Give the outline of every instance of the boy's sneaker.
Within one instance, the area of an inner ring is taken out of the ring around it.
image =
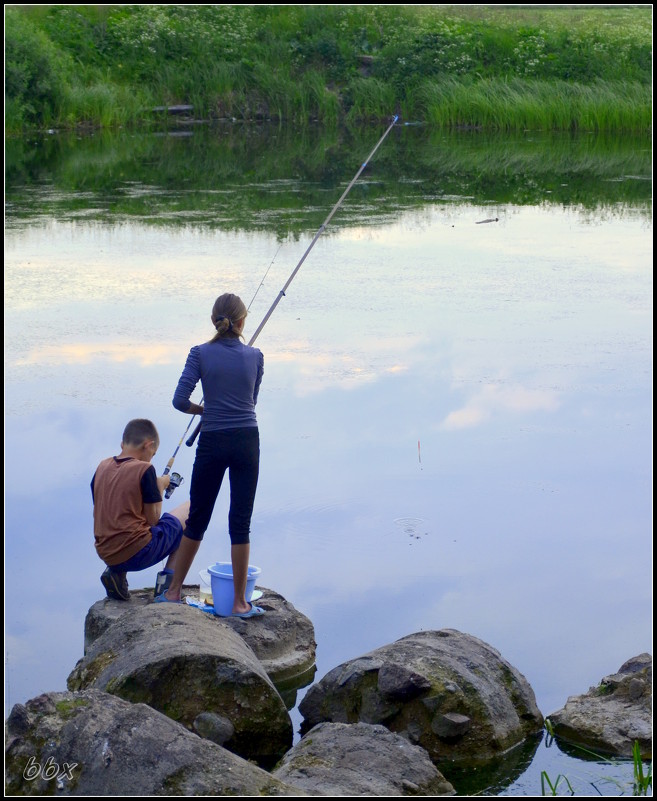
[[[173,577],[173,571],[168,570],[164,570],[157,573],[154,594],[156,598],[168,590],[171,584]]]
[[[126,573],[113,572],[108,566],[100,578],[101,582],[106,590],[107,597],[116,600],[122,600],[126,601],[130,600],[130,596],[127,582]]]

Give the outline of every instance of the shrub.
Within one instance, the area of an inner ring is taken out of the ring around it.
[[[27,124],[46,125],[51,122],[65,92],[66,80],[71,68],[70,58],[61,52],[42,31],[36,28],[26,16],[14,9],[7,9],[5,19],[5,93],[6,127],[16,130]]]

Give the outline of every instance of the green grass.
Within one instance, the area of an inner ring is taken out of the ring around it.
[[[110,126],[145,123],[153,106],[191,103],[198,118],[228,118],[331,123],[382,120],[397,112],[437,127],[474,126],[511,130],[528,128],[647,131],[651,125],[652,27],[650,7],[594,6],[342,6],[111,5],[105,6],[7,6],[5,13],[5,129],[10,133],[32,127],[71,126],[79,123]]]
[[[596,81],[589,85],[570,83],[564,81],[513,78],[509,79],[490,79],[468,82],[462,80],[426,81],[418,89],[412,113],[439,127],[479,127],[497,130],[577,130],[598,131],[621,130],[648,130],[651,123],[651,92],[649,87],[634,83]]]
[[[633,789],[633,796],[647,796],[652,794],[652,767],[651,763],[645,770],[638,741],[635,741],[633,745],[634,780]]]
[[[559,795],[559,787],[565,785],[568,789],[570,796],[576,795],[568,778],[559,774],[554,781],[550,779],[546,771],[541,771],[541,796],[555,796]]]

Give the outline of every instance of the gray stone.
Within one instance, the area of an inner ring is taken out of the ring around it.
[[[543,729],[543,718],[537,707],[534,694],[526,679],[493,648],[475,637],[449,629],[438,631],[427,631],[410,635],[333,669],[307,692],[299,708],[304,718],[302,732],[324,721],[347,723],[364,722],[383,725],[425,748],[436,764],[449,763],[460,766],[475,765],[497,757]]]
[[[299,796],[305,793],[280,781],[261,769],[208,740],[201,739],[181,725],[143,704],[132,704],[96,690],[50,693],[14,707],[5,724],[5,791],[7,795],[138,796],[167,795],[171,796],[218,795],[248,796],[269,795]]]
[[[301,739],[274,770],[273,775],[281,781],[301,788],[311,795],[330,796],[358,796],[455,795],[454,788],[435,767],[423,749],[413,745],[399,735],[393,734],[382,725],[323,723],[316,726]]]
[[[234,734],[225,743],[226,748],[267,768],[276,762],[292,745],[292,724],[282,699],[253,652],[241,637],[228,625],[184,604],[154,604],[142,605],[116,601],[128,608],[92,643],[69,677],[68,689],[74,691],[90,688],[99,689],[135,703],[145,703],[190,728],[199,715],[207,711],[228,719],[234,728]]]
[[[643,696],[646,691],[646,687],[645,682],[638,679],[631,679],[628,684],[628,696],[631,701],[636,701]]]
[[[407,700],[423,693],[431,687],[430,682],[423,676],[411,670],[404,666],[392,663],[382,664],[378,674],[377,688],[380,693],[391,698],[401,700]]]
[[[220,625],[226,625],[240,635],[257,656],[266,672],[275,684],[289,685],[297,677],[302,677],[310,672],[315,662],[316,646],[312,622],[281,595],[269,589],[260,587],[264,595],[257,602],[267,613],[258,619],[222,618],[194,609],[196,615],[206,617]],[[84,635],[85,653],[92,643],[126,612],[135,608],[145,608],[153,602],[153,589],[131,590],[129,602],[104,599],[92,605],[86,617]],[[182,591],[192,597],[199,597],[199,585],[185,585]],[[302,682],[296,686],[306,686]]]
[[[652,670],[652,656],[648,653],[644,653],[627,660],[620,668],[618,672],[620,674],[642,673],[646,669]]]
[[[446,714],[437,714],[432,721],[432,729],[439,738],[446,740],[454,740],[459,739],[465,735],[470,729],[472,722],[469,717],[455,713],[448,713]]]
[[[342,687],[348,685],[354,680],[358,680],[362,674],[372,672],[377,672],[383,667],[383,663],[379,660],[368,657],[361,657],[343,665],[336,669],[337,673],[337,684]]]
[[[582,746],[595,752],[631,758],[634,742],[638,741],[642,758],[652,758],[652,658],[650,654],[642,654],[625,662],[617,673],[603,678],[598,686],[590,688],[587,694],[569,697],[564,708],[548,716],[556,737],[568,743]]]
[[[200,736],[211,740],[219,745],[223,745],[231,739],[234,735],[235,730],[231,721],[227,718],[215,713],[205,712],[197,716],[193,723],[193,728]]]

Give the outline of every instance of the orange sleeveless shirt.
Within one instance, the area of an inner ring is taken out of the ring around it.
[[[152,538],[151,530],[143,512],[143,503],[140,482],[145,472],[151,467],[150,463],[131,458],[117,461],[114,456],[100,462],[94,478],[94,535],[96,551],[101,559],[109,566],[120,564],[133,556],[150,542]]]

